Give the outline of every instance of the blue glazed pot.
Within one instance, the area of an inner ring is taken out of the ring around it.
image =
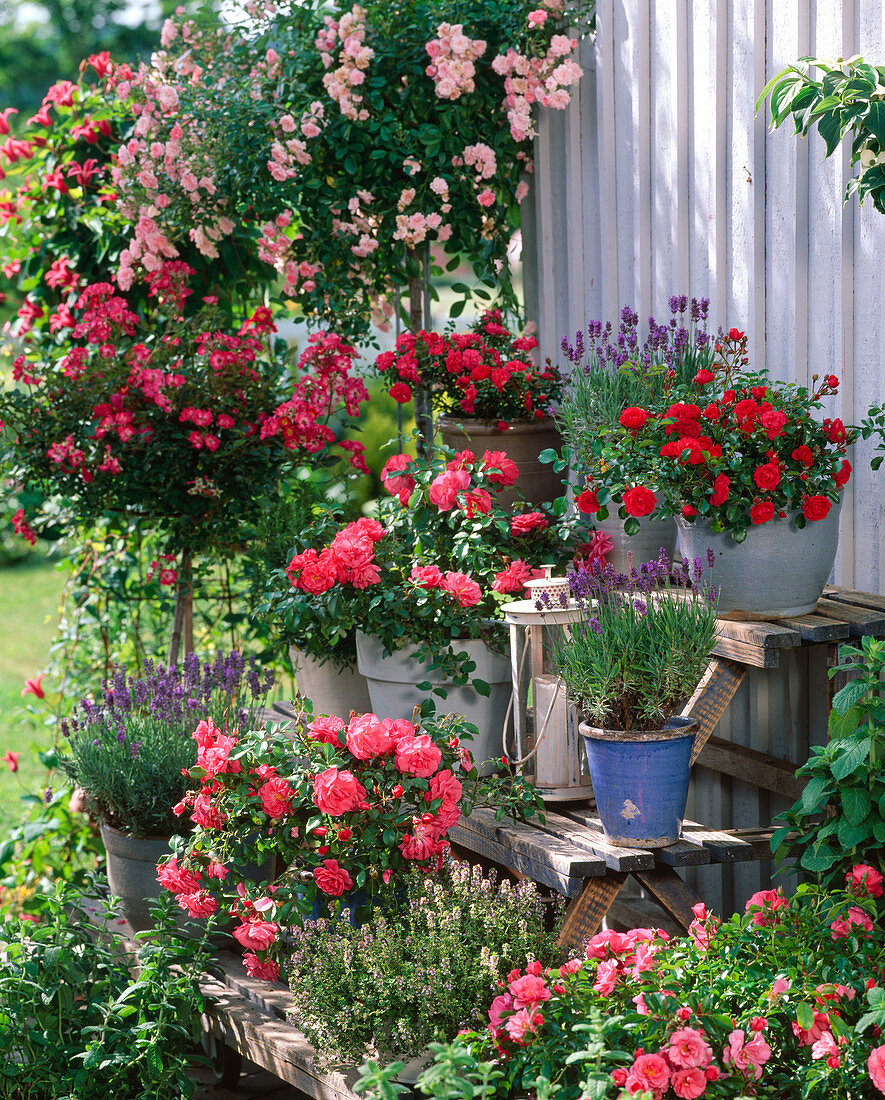
[[[690,719],[675,716],[661,730],[637,732],[598,729],[583,723],[579,727],[584,740],[597,808],[606,837],[610,842],[627,847],[658,848],[674,843],[680,836],[689,787],[692,748],[699,723]]]

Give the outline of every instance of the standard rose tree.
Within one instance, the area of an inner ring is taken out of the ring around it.
[[[274,729],[244,733],[224,732],[209,718],[196,728],[196,763],[189,772],[196,784],[173,812],[187,816],[195,829],[186,841],[179,839],[176,855],[158,868],[158,880],[177,897],[179,906],[195,918],[228,909],[239,922],[232,935],[248,950],[244,961],[250,973],[269,979],[278,976],[279,930],[312,913],[364,910],[382,896],[392,899],[401,876],[416,870],[432,874],[441,868],[449,829],[481,798],[503,811],[535,807],[534,794],[517,779],[480,779],[466,747],[473,730],[461,718],[424,719],[419,723],[353,714],[348,723],[336,716],[319,716],[293,736]],[[261,866],[270,856],[285,870],[271,882],[255,882],[243,872],[244,865]]]

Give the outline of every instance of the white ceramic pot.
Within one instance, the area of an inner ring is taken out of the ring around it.
[[[710,520],[699,516],[690,523],[678,516],[679,548],[684,558],[699,558],[706,565],[706,552],[709,547],[715,554],[714,566],[706,575],[719,589],[719,617],[741,620],[776,619],[808,614],[813,612],[831,573],[837,552],[841,498],[824,519],[807,523],[801,530],[794,524],[798,511],[748,529],[746,540],[737,544],[728,532],[713,534]]]
[[[336,715],[347,721],[351,712],[366,713],[372,710],[366,678],[358,671],[355,661],[341,669],[332,661],[320,662],[316,658],[292,647],[289,652],[296,678],[298,690],[302,696],[311,700],[314,715]]]
[[[420,705],[429,693],[418,688],[418,684],[426,681],[447,691],[446,699],[434,696],[438,713],[453,713],[462,715],[478,729],[478,736],[467,745],[477,764],[501,756],[501,735],[511,693],[511,669],[509,659],[494,652],[481,640],[471,640],[455,643],[455,648],[467,652],[477,666],[472,675],[490,684],[490,696],[481,696],[470,684],[458,686],[445,679],[439,670],[430,670],[427,663],[416,660],[416,646],[407,645],[385,657],[383,644],[374,636],[358,632],[356,636],[358,668],[367,679],[372,711],[382,718],[402,718],[411,720],[415,706]]]

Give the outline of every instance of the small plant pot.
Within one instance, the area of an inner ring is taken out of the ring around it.
[[[582,722],[579,728],[584,740],[597,808],[607,840],[617,845],[650,849],[665,847],[679,840],[687,799],[691,768],[691,756],[698,724],[695,720],[674,716],[662,730],[635,732],[599,729]]]
[[[157,880],[157,863],[171,853],[168,837],[137,838],[126,835],[102,822],[100,828],[106,852],[107,874],[110,892],[120,898],[119,911],[135,932],[153,928],[154,924],[150,911],[151,907],[165,890]]]

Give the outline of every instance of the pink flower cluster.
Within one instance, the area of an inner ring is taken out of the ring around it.
[[[354,121],[365,121],[369,116],[368,110],[359,106],[363,97],[354,90],[365,82],[365,73],[374,55],[374,50],[365,44],[367,10],[355,3],[351,11],[342,15],[340,21],[325,16],[326,33],[321,32],[316,41],[317,48],[321,53],[323,64],[328,70],[323,78],[323,85],[332,100],[337,103],[342,115]],[[333,69],[334,61],[332,56],[340,41],[340,51],[337,67]]]
[[[492,68],[499,75],[504,77],[505,89],[504,105],[513,139],[518,142],[531,140],[535,134],[531,113],[533,104],[560,110],[567,108],[571,97],[567,89],[582,77],[581,65],[567,57],[577,46],[577,41],[562,35],[553,35],[546,53],[538,56],[528,57],[511,48],[493,59]]]
[[[425,48],[431,60],[425,71],[434,82],[436,94],[440,99],[457,100],[462,94],[474,92],[475,61],[485,53],[486,41],[472,40],[464,34],[462,24],[451,24],[444,22],[437,27],[437,38],[427,42]]]
[[[273,221],[263,224],[257,246],[259,258],[272,267],[285,279],[284,292],[294,295],[300,284],[303,291],[309,293],[317,287],[313,277],[321,271],[321,266],[304,261],[298,262],[291,258],[292,240],[288,231],[293,215],[291,210],[283,210]]]
[[[301,373],[289,400],[275,409],[261,424],[260,439],[279,437],[288,450],[303,449],[310,453],[317,453],[334,441],[334,433],[327,422],[335,411],[342,411],[355,418],[369,395],[363,382],[351,374],[356,351],[336,333],[314,333],[309,338],[307,347],[299,359],[298,368]],[[350,463],[361,472],[369,473],[362,455],[364,447],[358,443],[348,443],[344,449],[350,453]]]
[[[392,239],[404,241],[407,245],[412,246],[426,239],[428,232],[435,232],[437,241],[447,241],[452,236],[452,227],[450,223],[443,220],[443,215],[449,214],[451,210],[448,191],[448,183],[438,176],[430,185],[430,191],[440,199],[439,211],[428,213],[417,211],[407,212],[407,208],[412,204],[416,196],[416,189],[412,187],[402,189],[397,205],[396,228]],[[407,165],[414,162],[405,161]]]

